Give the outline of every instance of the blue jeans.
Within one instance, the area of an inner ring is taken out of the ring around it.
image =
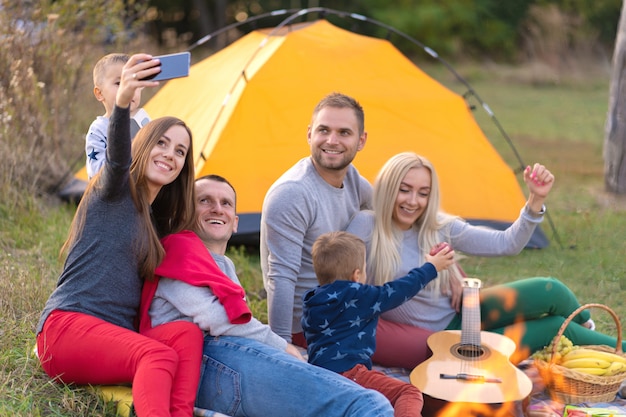
[[[386,398],[376,391],[366,389],[336,373],[299,360],[286,353],[254,340],[238,337],[223,336],[217,337],[206,336],[204,340],[204,349],[200,383],[196,403],[196,407],[212,410],[232,416],[259,417],[308,417],[349,417],[368,417],[393,416],[394,410]]]

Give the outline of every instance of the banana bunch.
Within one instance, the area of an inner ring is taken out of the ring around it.
[[[601,351],[581,347],[572,350],[561,358],[560,365],[573,370],[589,374],[595,375],[612,376],[626,371],[626,359],[622,356],[609,352]]]
[[[614,353],[576,346],[564,335],[556,342],[557,346],[554,359],[554,363],[579,372],[595,375],[611,376],[621,373],[626,372],[626,357]],[[547,362],[551,362],[554,340],[549,345],[534,353],[531,357],[540,360]]]

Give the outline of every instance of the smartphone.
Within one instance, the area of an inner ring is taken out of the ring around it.
[[[160,60],[160,65],[161,71],[158,73],[144,78],[144,80],[161,81],[176,78],[185,77],[189,75],[190,63],[190,52],[183,52],[153,57]]]

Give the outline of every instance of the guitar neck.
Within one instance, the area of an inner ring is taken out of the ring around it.
[[[462,327],[461,338],[461,345],[467,345],[480,346],[481,342],[480,338],[481,320],[480,303],[479,292],[481,285],[481,280],[474,278],[464,278],[463,285]]]

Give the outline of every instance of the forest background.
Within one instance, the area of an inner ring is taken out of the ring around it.
[[[59,200],[55,194],[84,162],[84,135],[91,121],[103,110],[92,94],[91,70],[99,57],[112,51],[166,53],[187,49],[213,31],[280,8],[325,7],[359,14],[391,26],[435,50],[465,78],[491,108],[526,162],[542,161],[554,171],[558,180],[549,203],[550,223],[542,226],[551,243],[545,250],[527,250],[515,257],[499,259],[469,258],[463,261],[464,269],[488,285],[526,276],[549,275],[563,279],[584,302],[600,302],[614,309],[620,317],[626,317],[624,299],[626,268],[624,264],[626,219],[624,198],[603,191],[603,143],[613,49],[622,3],[618,0],[514,0],[440,0],[285,1],[167,0],[141,1],[99,0],[79,2],[67,0],[15,1],[0,0],[0,185],[0,401],[0,415],[39,416],[115,416],[114,408],[86,390],[51,383],[32,354],[34,325],[63,265],[58,256],[76,206]],[[230,248],[255,314],[265,321],[265,302],[258,264],[258,253],[248,248]],[[452,89],[462,92],[464,87],[441,65],[405,39],[391,35],[389,40],[428,73]],[[193,49],[192,62],[197,62],[258,26],[273,26],[285,17],[269,17],[254,24],[244,23]],[[515,156],[490,119],[478,111],[475,116],[492,142],[511,166],[516,166]],[[328,16],[333,23],[359,33],[383,37],[390,35],[379,26]],[[616,323],[601,311],[594,314],[600,330],[615,334]],[[147,102],[153,92],[145,91],[142,99]]]

